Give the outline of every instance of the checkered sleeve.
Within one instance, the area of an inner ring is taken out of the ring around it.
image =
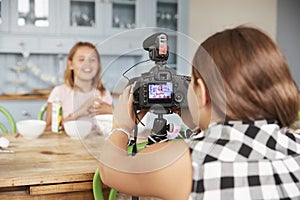
[[[239,199],[247,200],[248,199],[262,199],[266,200],[283,199],[294,199],[292,200],[300,199],[300,155],[295,156],[289,156],[284,159],[274,160],[267,160],[248,162],[229,162],[215,161],[206,163],[203,165],[198,165],[193,162],[193,168],[195,176],[193,183],[193,190],[190,196],[190,199],[201,199],[208,200],[212,199],[216,200]]]
[[[193,185],[189,200],[206,200],[249,199],[267,199],[265,200],[284,199],[300,200],[300,141],[298,136],[293,133],[280,128],[277,124],[269,124],[264,121],[257,121],[252,124],[245,124],[242,122],[238,122],[227,124],[216,124],[200,135],[194,140],[189,141],[189,145],[192,159],[193,175]]]

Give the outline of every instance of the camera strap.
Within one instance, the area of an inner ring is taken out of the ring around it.
[[[133,146],[132,151],[132,156],[136,156],[135,155],[137,152],[137,139],[138,131],[138,127],[137,123],[135,123],[134,132]],[[140,121],[138,117],[137,110],[137,106],[134,105],[133,107],[134,109],[134,113],[136,120]],[[135,196],[132,196],[132,200],[139,200],[139,197]]]
[[[131,151],[133,157],[137,152],[137,143],[138,127],[137,123],[136,121],[134,128],[134,133],[133,142],[132,140],[133,145],[132,152]],[[135,118],[138,122],[139,120],[137,111],[137,107],[135,104],[133,107],[134,111]]]

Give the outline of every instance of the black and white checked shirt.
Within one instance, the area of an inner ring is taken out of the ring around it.
[[[249,123],[237,121],[232,121],[224,123],[212,123],[207,130],[186,141],[189,145],[192,157],[193,175],[193,187],[189,200],[201,199],[210,200],[219,200],[240,199],[244,200],[251,199],[300,199],[300,136],[284,128],[281,128],[276,122],[262,120]]]

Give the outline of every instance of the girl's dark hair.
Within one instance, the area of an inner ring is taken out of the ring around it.
[[[195,79],[200,78],[204,80],[206,86],[214,109],[218,115],[222,116],[227,120],[237,120],[250,121],[262,119],[278,120],[282,126],[290,126],[297,118],[297,114],[299,107],[299,95],[297,87],[292,77],[287,64],[283,55],[276,44],[263,32],[255,28],[240,26],[233,29],[228,29],[213,35],[203,42],[196,52],[194,57],[192,73]]]

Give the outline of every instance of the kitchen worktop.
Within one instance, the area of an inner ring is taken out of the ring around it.
[[[47,100],[48,98],[48,94],[36,95],[38,94],[28,94],[26,95],[0,95],[0,101],[15,100]]]

